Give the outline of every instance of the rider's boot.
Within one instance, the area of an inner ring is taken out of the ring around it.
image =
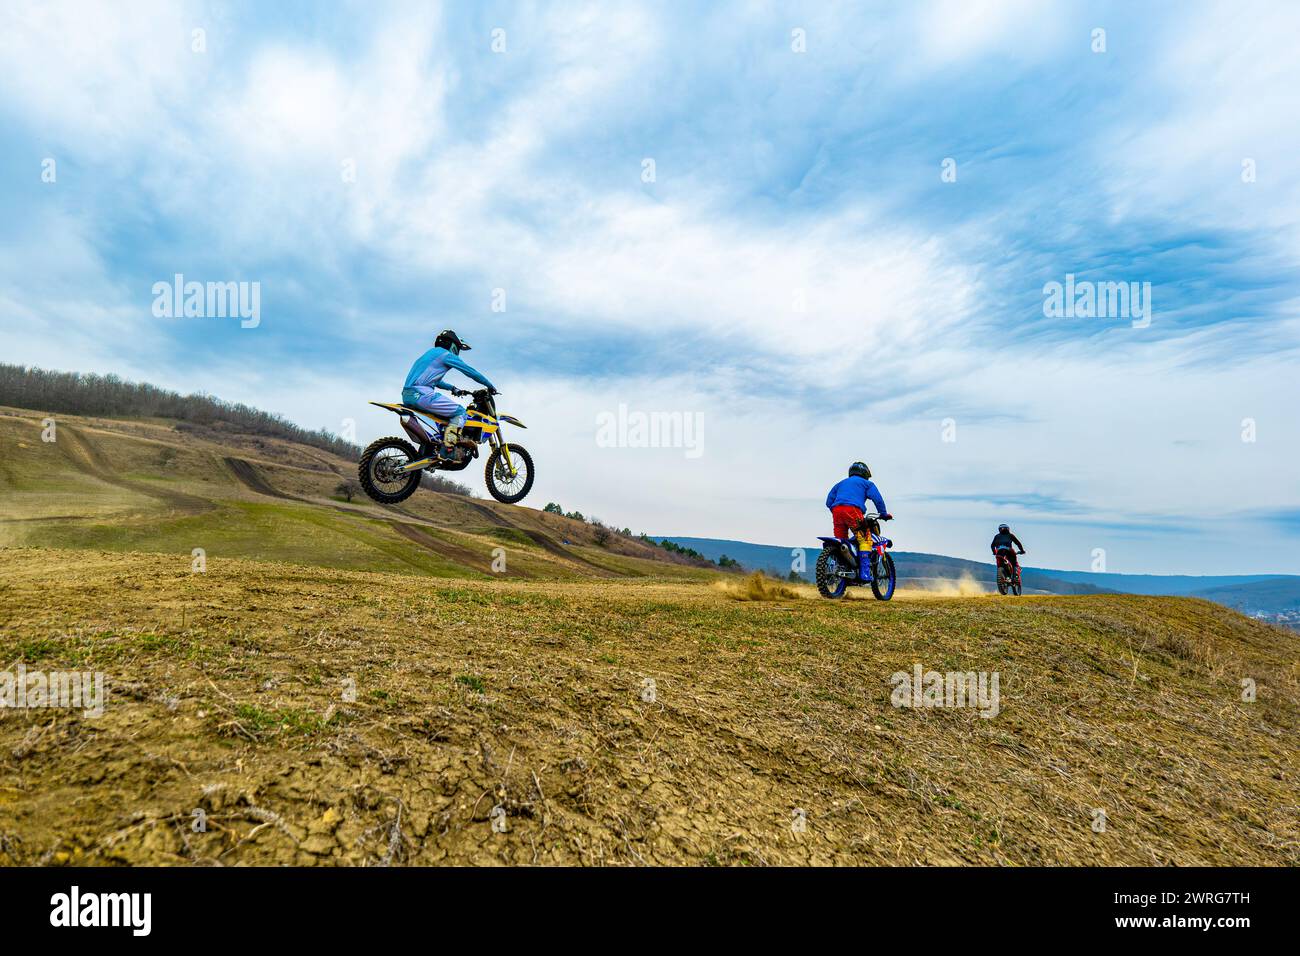
[[[859,555],[859,575],[861,580],[869,580],[871,575],[871,549],[872,545],[869,533],[863,530],[856,530],[855,539]]]
[[[454,457],[454,451],[461,438],[461,426],[450,424],[444,426],[442,435],[444,446],[440,451],[443,456],[449,458]]]

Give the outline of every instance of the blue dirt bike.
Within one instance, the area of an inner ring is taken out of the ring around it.
[[[894,563],[887,550],[893,546],[892,540],[882,536],[879,522],[881,515],[868,512],[858,529],[867,534],[871,546],[864,556],[860,551],[854,534],[848,538],[820,537],[823,547],[815,566],[816,585],[822,597],[830,599],[842,598],[848,586],[863,586],[869,584],[876,599],[886,601],[892,598],[896,585],[896,573]]]

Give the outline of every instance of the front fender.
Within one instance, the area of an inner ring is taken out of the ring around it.
[[[521,428],[528,428],[522,422],[512,416],[506,415],[500,415],[498,420],[506,422]]]

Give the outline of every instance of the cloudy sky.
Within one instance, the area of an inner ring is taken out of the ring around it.
[[[449,325],[475,346],[466,357],[495,381],[539,469],[531,506],[552,500],[633,530],[798,545],[829,532],[824,493],[854,459],[868,460],[893,513],[899,547],[979,558],[999,519],[1012,522],[1037,565],[1086,570],[1102,548],[1109,572],[1300,572],[1300,363],[1300,105],[1299,10],[1280,4],[954,2],[927,4],[468,3],[80,4],[0,2],[0,361],[120,375],[253,404],[334,432],[353,418],[360,442],[394,432],[394,420],[365,401],[396,399],[410,361]],[[155,316],[153,286],[180,273],[188,280],[260,283],[261,320]],[[1076,281],[1150,283],[1151,317],[1045,315],[1044,285]],[[699,423],[699,448],[604,447],[596,422],[622,405],[630,412],[682,412]]]

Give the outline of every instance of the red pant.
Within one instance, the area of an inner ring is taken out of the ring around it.
[[[838,505],[831,509],[835,538],[848,539],[852,537],[854,531],[864,518],[863,510],[850,505]]]

